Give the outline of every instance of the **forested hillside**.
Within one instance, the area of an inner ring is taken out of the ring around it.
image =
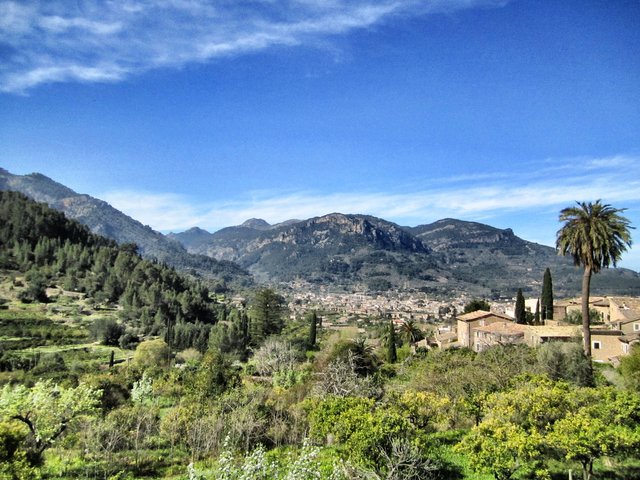
[[[216,260],[207,256],[190,254],[178,243],[170,240],[160,233],[117,210],[106,202],[87,195],[79,194],[67,187],[41,174],[35,173],[28,175],[14,175],[0,167],[0,191],[18,191],[39,202],[44,202],[58,211],[88,227],[91,232],[115,240],[118,244],[135,243],[138,247],[138,253],[144,258],[168,264],[183,272],[201,277],[211,286],[221,291],[231,288],[236,289],[247,287],[253,283],[249,274],[231,262]]]
[[[112,241],[93,234],[85,227],[43,204],[37,203],[17,192],[0,192],[0,268],[24,273],[26,288],[18,294],[23,302],[47,302],[47,288],[58,286],[64,291],[79,293],[91,300],[94,305],[106,308],[118,306],[120,318],[130,338],[152,334],[162,334],[178,348],[198,347],[202,350],[206,347],[209,329],[222,315],[223,307],[216,302],[201,283],[188,279],[168,266],[141,259],[134,244],[118,245]]]

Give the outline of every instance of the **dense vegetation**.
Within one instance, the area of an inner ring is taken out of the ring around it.
[[[271,289],[259,289],[246,302],[234,305],[167,267],[140,259],[132,245],[118,247],[54,212],[19,195],[3,192],[0,197],[2,269],[0,277],[0,371],[0,478],[21,479],[43,478],[310,479],[448,479],[567,478],[567,470],[609,479],[640,478],[640,464],[636,453],[640,444],[640,347],[624,360],[618,372],[611,368],[596,369],[596,386],[591,386],[591,367],[579,344],[549,344],[537,350],[522,346],[498,346],[477,354],[468,350],[412,351],[411,345],[429,332],[426,326],[411,322],[395,329],[387,317],[336,328],[326,327],[327,312],[312,311],[300,318],[289,318],[284,299]]]

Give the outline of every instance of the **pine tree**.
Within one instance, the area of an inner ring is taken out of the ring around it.
[[[553,291],[551,274],[549,268],[547,268],[544,273],[543,280],[542,292],[541,297],[541,308],[542,320],[553,319]]]
[[[525,300],[522,291],[522,289],[518,289],[516,298],[515,311],[515,319],[516,323],[521,324],[525,324],[526,322]]]

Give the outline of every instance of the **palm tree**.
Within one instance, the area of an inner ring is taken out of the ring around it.
[[[403,338],[411,344],[415,343],[423,339],[424,335],[422,331],[413,319],[408,319],[410,320],[405,320],[401,327],[401,334]]]
[[[630,221],[619,214],[627,209],[616,209],[598,200],[594,203],[588,202],[577,202],[578,207],[568,207],[560,211],[559,221],[564,223],[563,227],[558,231],[556,244],[559,254],[564,255],[570,254],[573,258],[574,265],[584,267],[582,283],[582,309],[584,352],[590,359],[591,355],[591,345],[589,307],[589,298],[591,275],[611,265],[615,267],[622,254],[631,244]]]

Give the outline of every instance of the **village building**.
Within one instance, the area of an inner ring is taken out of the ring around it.
[[[580,326],[568,325],[542,325],[540,326],[527,326],[525,333],[525,343],[532,347],[538,347],[544,343],[555,342],[569,342],[581,340],[582,335]]]
[[[623,343],[619,340],[623,335],[623,331],[603,328],[599,328],[597,329],[591,329],[591,350],[593,360],[599,362],[614,362],[619,356],[623,355]]]
[[[498,322],[513,322],[513,318],[502,314],[490,312],[483,310],[478,310],[457,317],[457,332],[458,344],[462,347],[470,348],[475,350],[474,342],[475,338],[474,334],[474,330],[479,327],[483,327]]]
[[[622,354],[626,355],[630,353],[632,347],[640,343],[640,333],[633,333],[635,334],[621,336],[618,340],[619,340],[621,344]]]
[[[474,335],[473,347],[474,351],[479,352],[496,345],[503,345],[524,343],[525,333],[527,329],[527,325],[518,324],[512,321],[498,321],[484,326],[480,326],[473,329],[473,337]]]

